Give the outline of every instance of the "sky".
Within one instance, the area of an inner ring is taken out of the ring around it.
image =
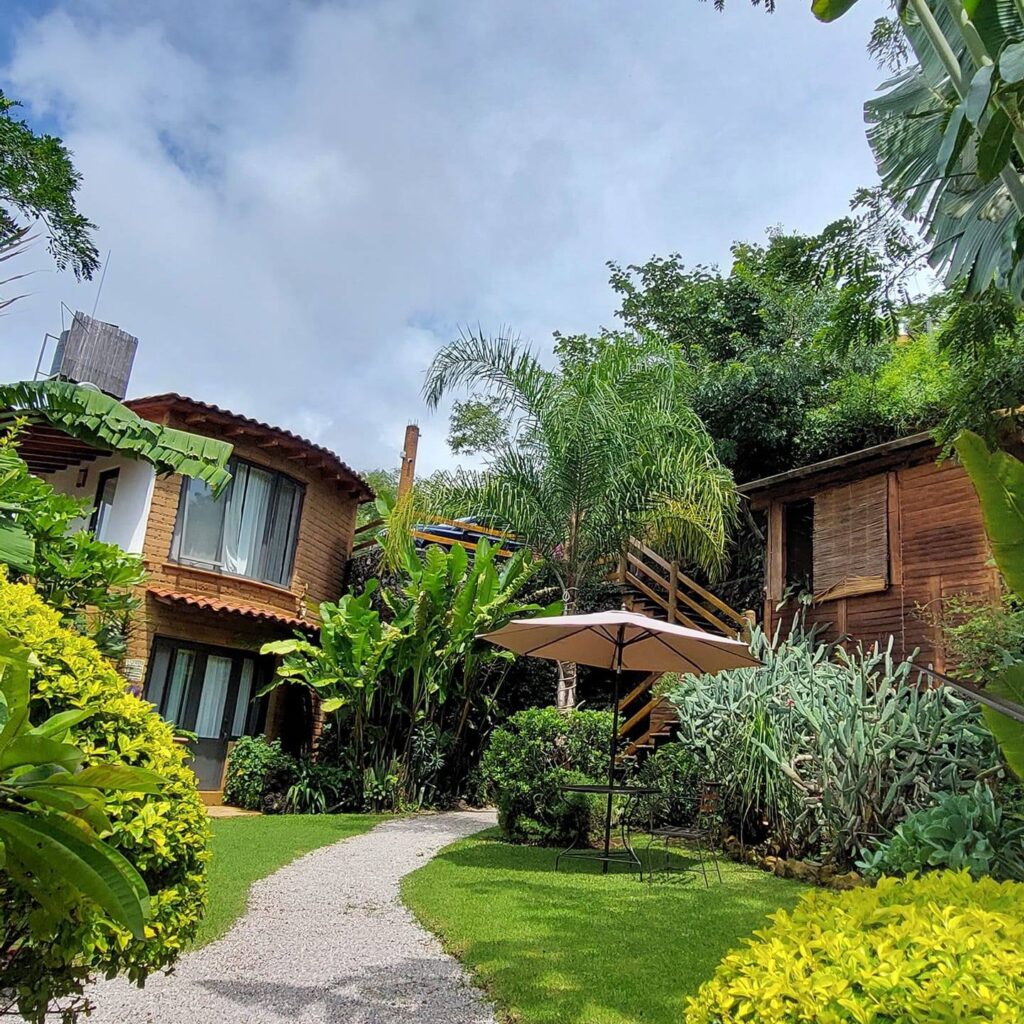
[[[321,0],[149,0],[5,0],[0,33],[0,88],[21,101],[30,124],[63,136],[83,177],[78,207],[99,226],[95,238],[108,267],[103,285],[56,273],[41,243],[20,260],[28,295],[0,317],[0,380],[31,378],[44,334],[61,330],[61,302],[119,325],[141,339],[129,394],[178,392],[283,426],[327,445],[357,469],[396,465],[406,422],[421,424],[420,471],[450,464],[445,411],[429,412],[419,396],[433,352],[469,324],[493,333],[507,325],[547,353],[553,332],[593,332],[616,321],[606,262],[633,263],[679,251],[687,263],[725,264],[734,239],[759,240],[772,225],[813,232],[846,212],[852,191],[877,180],[863,130],[862,105],[884,77],[864,51],[871,23],[882,7],[865,1],[833,26],[817,24],[806,0],[780,0],[775,15],[734,0],[721,13],[696,0]]]

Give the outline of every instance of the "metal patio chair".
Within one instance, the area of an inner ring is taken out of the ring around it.
[[[678,825],[670,824],[651,826],[649,830],[652,837],[651,851],[657,839],[663,840],[665,857],[661,870],[666,873],[676,870],[671,863],[671,842],[691,843],[696,846],[701,871],[706,887],[710,888],[704,853],[709,855],[714,865],[718,880],[722,881],[716,847],[720,829],[718,818],[721,784],[716,782],[700,782],[695,789],[693,796],[693,814],[691,823]],[[654,876],[653,865],[649,875]]]

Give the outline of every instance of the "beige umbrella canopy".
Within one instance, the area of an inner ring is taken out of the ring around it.
[[[743,642],[622,610],[575,615],[513,620],[504,627],[480,637],[520,654],[616,670],[671,672],[683,674],[709,674],[725,670],[760,665]]]
[[[523,655],[614,669],[613,721],[609,747],[608,790],[605,822],[603,870],[607,871],[609,860],[616,746],[618,741],[618,711],[621,671],[672,672],[682,674],[712,674],[723,670],[756,666],[761,663],[750,653],[747,643],[622,610],[575,615],[513,620],[501,629],[485,634],[481,638]]]

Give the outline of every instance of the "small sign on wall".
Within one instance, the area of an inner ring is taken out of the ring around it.
[[[144,679],[145,667],[145,660],[140,658],[124,658],[121,663],[121,670],[122,674],[128,682],[135,683],[142,683]]]

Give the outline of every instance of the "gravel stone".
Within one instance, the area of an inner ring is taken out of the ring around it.
[[[387,821],[367,833],[313,851],[252,886],[247,911],[220,940],[182,958],[172,974],[152,976],[142,990],[120,979],[95,983],[88,991],[96,1007],[89,1024],[393,1024],[495,1024],[494,1010],[484,995],[471,984],[459,963],[443,951],[437,939],[420,927],[399,901],[399,880],[449,844],[494,824],[493,812],[461,811]]]

